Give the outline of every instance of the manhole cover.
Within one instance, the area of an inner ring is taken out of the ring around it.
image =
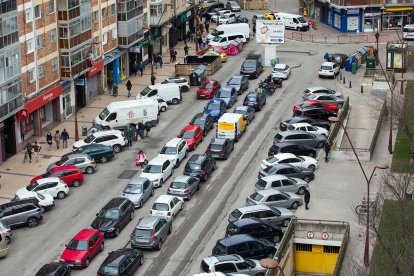
[[[134,177],[138,171],[139,170],[127,170],[123,171],[117,178],[120,179],[130,179]]]
[[[49,159],[53,156],[49,155],[43,155],[43,158],[45,159]]]

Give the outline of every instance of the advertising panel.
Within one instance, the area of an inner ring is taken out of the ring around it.
[[[284,42],[284,37],[285,29],[284,24],[282,20],[257,20],[256,23],[256,42],[260,44],[283,44]]]

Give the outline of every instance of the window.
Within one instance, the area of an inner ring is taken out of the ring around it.
[[[219,271],[225,273],[233,273],[237,272],[237,270],[234,264],[230,263],[222,263],[224,264],[219,264],[215,265],[215,271]]]
[[[27,54],[34,52],[34,42],[32,37],[31,39],[27,40],[26,43],[27,50]]]
[[[115,4],[112,4],[110,7],[111,11],[111,15],[115,15],[116,11],[116,7]]]
[[[35,73],[34,69],[30,70],[28,72],[28,77],[29,83],[33,83],[35,80]]]
[[[33,10],[31,9],[27,9],[25,12],[25,22],[28,23],[32,22],[33,20]]]
[[[105,45],[107,44],[108,37],[107,32],[104,32],[102,35],[102,44]]]
[[[34,18],[37,19],[42,17],[43,15],[41,11],[41,7],[40,5],[36,5],[34,8]]]
[[[36,38],[36,49],[44,47],[43,46],[43,40],[42,35],[38,35]]]
[[[52,59],[51,62],[52,71],[56,71],[58,68],[58,62],[57,57],[56,57]]]
[[[50,0],[49,3],[49,13],[54,13],[55,11],[55,5],[54,0]]]
[[[99,15],[98,11],[94,11],[93,13],[94,23],[98,23],[99,19]]]
[[[296,248],[296,251],[305,251],[312,252],[312,244],[305,244],[297,243],[295,244]]]
[[[107,15],[107,8],[106,7],[102,9],[102,19],[106,19]]]
[[[50,31],[51,41],[52,43],[56,43],[57,39],[57,33],[56,29],[57,28],[53,29]]]
[[[117,38],[117,27],[115,27],[111,30],[112,34],[112,38],[113,40]]]
[[[44,65],[39,65],[38,68],[38,75],[39,79],[44,77]]]

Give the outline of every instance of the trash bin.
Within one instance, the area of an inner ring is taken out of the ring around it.
[[[375,56],[368,56],[366,62],[366,68],[369,69],[375,69],[376,67],[376,60]]]
[[[198,86],[202,84],[201,83],[205,81],[207,77],[207,67],[203,65],[200,65],[196,67],[193,72],[189,75],[190,85],[194,86]]]
[[[87,136],[87,128],[88,127],[84,126],[82,128],[82,136]]]
[[[356,74],[357,68],[358,68],[357,63],[353,62],[352,65],[352,74]]]

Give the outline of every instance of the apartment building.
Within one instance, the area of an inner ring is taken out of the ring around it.
[[[16,137],[20,139],[20,130],[18,120],[18,116],[23,106],[22,84],[20,66],[20,61],[21,57],[19,47],[19,36],[18,31],[19,27],[18,20],[18,8],[16,0],[6,0],[0,2],[0,164],[9,157],[15,154],[17,150],[17,141]]]

